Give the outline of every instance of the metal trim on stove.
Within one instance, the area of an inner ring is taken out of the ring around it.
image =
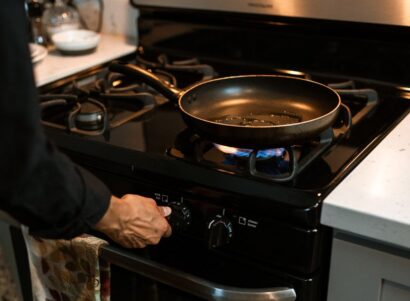
[[[141,6],[188,9],[229,12],[287,17],[307,18],[329,20],[393,25],[406,26],[410,26],[409,12],[410,6],[409,2],[405,0],[364,0],[360,1],[354,0],[335,1],[323,0],[246,0],[242,1],[234,0],[198,0],[194,1],[186,0],[175,0],[171,1],[157,0],[130,0],[134,5]]]
[[[111,263],[126,269],[177,289],[207,300],[224,301],[292,301],[296,300],[296,294],[294,288],[281,287],[256,289],[232,287],[218,284],[172,268],[147,259],[112,246],[104,246],[101,251],[100,257]]]

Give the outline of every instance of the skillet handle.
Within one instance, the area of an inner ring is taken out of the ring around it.
[[[349,107],[342,103],[341,102],[340,108],[342,112],[343,110],[343,125],[340,127],[334,129],[336,130],[343,135],[347,137],[351,136],[350,135],[350,131],[352,126],[352,115],[350,110]]]
[[[138,66],[131,64],[122,64],[114,62],[108,67],[111,71],[123,74],[131,77],[137,80],[139,80],[147,84],[175,103],[178,103],[179,98],[182,93],[183,92],[172,85],[168,83],[163,81],[151,72],[148,71]]]

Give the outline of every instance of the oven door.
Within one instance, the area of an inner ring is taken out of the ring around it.
[[[150,249],[137,251],[124,249],[112,246],[102,248],[101,257],[111,263],[112,271],[112,301],[119,300],[169,301],[174,300],[180,301],[207,300],[230,301],[262,301],[266,300],[285,301],[291,301],[296,299],[295,289],[286,286],[284,281],[279,281],[264,273],[244,266],[238,261],[234,262],[228,259],[223,259],[218,256],[204,256],[200,254],[183,255],[166,251],[159,253]]]

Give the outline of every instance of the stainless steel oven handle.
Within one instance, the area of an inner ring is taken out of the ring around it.
[[[224,301],[295,301],[296,295],[294,289],[282,287],[257,289],[240,288],[220,285],[192,275],[155,262],[127,251],[121,250],[112,246],[106,246],[101,249],[100,257],[111,263],[151,279],[173,287],[177,289],[207,300]]]

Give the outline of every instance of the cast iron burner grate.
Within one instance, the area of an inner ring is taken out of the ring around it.
[[[233,147],[217,145],[211,141],[202,138],[188,129],[179,134],[173,147],[168,150],[168,155],[181,159],[205,165],[218,170],[233,174],[239,174],[276,182],[287,182],[292,180],[317,158],[322,154],[335,142],[349,136],[350,130],[364,118],[370,114],[379,101],[377,91],[370,89],[356,89],[353,81],[328,85],[333,88],[342,96],[343,106],[345,106],[352,112],[351,119],[347,116],[339,116],[338,121],[333,128],[328,128],[316,138],[303,144],[286,146],[265,150],[235,149],[238,156],[232,153]]]
[[[101,95],[97,98],[90,96],[83,96],[58,94],[40,95],[40,106],[42,111],[41,118],[42,124],[49,127],[80,135],[93,136],[101,135],[132,120],[142,116],[154,109],[157,104],[154,95],[146,92],[140,92],[140,93],[129,95],[108,96],[104,97]]]
[[[144,56],[144,52],[142,46],[138,50],[137,62],[139,65],[151,70],[155,73],[159,70],[181,75],[184,77],[184,75],[189,77],[189,82],[192,82],[192,79],[195,78],[195,82],[199,82],[203,81],[210,80],[219,76],[211,65],[201,63],[197,58],[179,59],[174,59],[165,54],[160,54],[157,56],[148,58]],[[181,87],[185,86],[190,83],[181,81]]]
[[[166,98],[145,83],[139,82],[122,74],[111,72],[106,68],[89,78],[80,78],[68,83],[52,94],[40,95],[40,104],[42,111],[42,124],[49,127],[80,135],[93,136],[101,135],[132,120],[139,118],[159,106],[168,102]],[[180,78],[183,86],[212,78],[217,75],[211,66],[203,64],[196,58],[181,60],[172,60],[164,54],[157,56],[155,60],[151,61],[138,56],[137,61],[138,65],[150,70],[158,77],[174,86],[180,86]]]
[[[66,132],[89,136],[96,136],[105,134],[111,130],[140,117],[151,111],[157,106],[169,102],[163,96],[143,83],[136,82],[121,74],[110,72],[104,70],[98,74],[98,79],[92,78],[89,83],[85,78],[86,83],[82,80],[74,81],[64,87],[60,93],[40,95],[40,106],[42,110],[42,124],[49,127],[66,131]],[[156,70],[155,73],[162,79],[174,85],[177,85],[177,79],[170,73],[163,70]]]
[[[304,145],[295,145],[282,148],[267,150],[251,150],[247,156],[236,156],[230,153],[225,153],[215,146],[213,142],[203,139],[188,129],[180,133],[175,142],[175,146],[168,150],[168,155],[174,157],[209,166],[228,173],[235,174],[247,175],[266,180],[277,182],[286,182],[291,180],[332,144],[335,139],[333,129],[329,128],[320,135],[319,140],[314,141],[310,141]],[[277,151],[283,154],[262,159],[257,155],[261,152]]]

